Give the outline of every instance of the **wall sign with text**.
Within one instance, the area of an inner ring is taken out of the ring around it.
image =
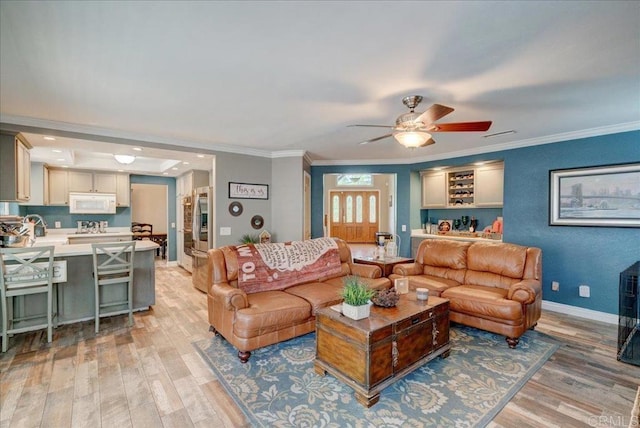
[[[269,196],[268,185],[261,184],[239,183],[233,182],[229,182],[229,198],[242,199],[259,199],[268,200]]]

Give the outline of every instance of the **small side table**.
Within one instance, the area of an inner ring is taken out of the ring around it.
[[[414,262],[414,259],[410,258],[398,257],[386,257],[382,258],[366,257],[359,257],[353,259],[354,263],[358,263],[379,266],[382,270],[382,275],[387,278],[393,271],[393,267],[398,264],[409,263]]]

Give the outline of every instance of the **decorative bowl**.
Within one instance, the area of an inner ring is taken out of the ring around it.
[[[400,297],[394,289],[388,289],[386,290],[382,290],[377,292],[370,300],[377,306],[384,307],[392,307],[396,306],[397,302],[398,302]]]

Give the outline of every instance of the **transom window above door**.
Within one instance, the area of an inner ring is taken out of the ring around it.
[[[372,174],[340,174],[337,178],[337,186],[373,186],[373,181]]]

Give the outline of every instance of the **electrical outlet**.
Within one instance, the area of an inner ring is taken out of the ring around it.
[[[401,231],[404,232],[406,232],[407,228],[406,225],[402,225],[401,227]]]
[[[580,285],[579,288],[579,295],[580,297],[589,298],[590,296],[590,287],[587,285]]]
[[[557,281],[552,281],[551,286],[552,291],[559,291],[559,282]]]
[[[61,222],[59,221],[55,221],[54,225],[56,229],[62,228],[61,227]]]

